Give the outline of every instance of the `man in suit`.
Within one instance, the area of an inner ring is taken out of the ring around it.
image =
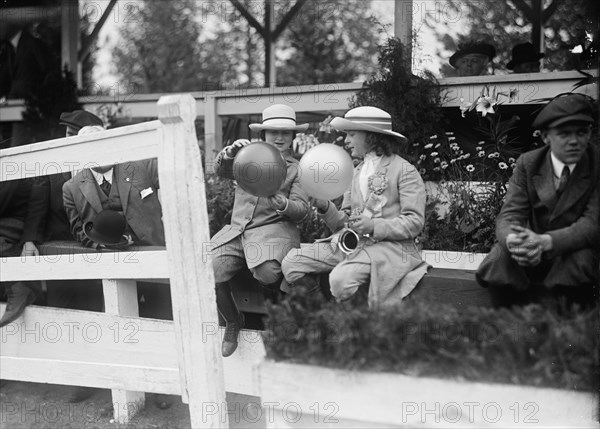
[[[598,295],[598,266],[600,241],[599,212],[599,190],[597,186],[600,162],[598,147],[590,143],[594,119],[590,102],[582,94],[567,94],[556,97],[543,108],[532,125],[540,130],[545,147],[525,153],[519,159],[509,184],[505,202],[497,219],[497,243],[478,269],[476,277],[480,285],[488,288],[493,302],[496,306],[520,305],[544,300],[563,301],[567,304],[595,305]]]
[[[84,169],[63,185],[63,201],[70,223],[71,233],[80,242],[89,247],[99,246],[89,239],[83,231],[83,224],[89,221],[93,221],[96,215],[105,209],[110,209],[123,212],[126,218],[130,234],[136,244],[150,246],[165,246],[164,230],[162,222],[162,211],[158,197],[158,175],[156,159],[152,159],[107,166],[95,167],[91,169]]]
[[[127,221],[126,234],[130,236],[134,244],[146,246],[165,246],[165,235],[162,220],[162,211],[158,195],[159,184],[158,180],[157,159],[150,159],[120,164],[87,168],[81,171],[63,185],[63,201],[70,225],[72,235],[81,243],[88,247],[99,248],[100,244],[93,241],[85,233],[83,225],[94,220],[99,213],[107,209],[122,212]],[[138,292],[140,299],[139,313],[141,317],[148,317],[169,320],[173,319],[170,289],[166,285],[142,282],[138,282]],[[165,395],[155,395],[155,404],[162,409],[170,408],[172,401]]]

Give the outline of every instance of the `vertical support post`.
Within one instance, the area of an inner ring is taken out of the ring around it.
[[[82,73],[81,66],[78,60],[78,54],[80,47],[80,32],[79,27],[80,23],[79,8],[78,0],[61,0],[61,67],[66,65],[73,74],[75,80],[79,89],[82,83]]]
[[[272,88],[276,86],[275,48],[275,39],[273,35],[274,27],[274,2],[269,0],[265,0],[265,35],[264,39],[265,49],[265,87]]]
[[[413,0],[395,0],[394,19],[394,31],[395,37],[399,38],[403,45],[404,45],[407,58],[411,58],[411,66],[413,65],[412,48],[412,35],[413,13]]]
[[[208,216],[205,195],[205,185],[200,153],[196,139],[194,124],[196,113],[194,98],[188,94],[162,96],[158,102],[159,118],[164,125],[158,157],[160,182],[163,193],[163,211],[174,313],[174,319],[183,399],[188,401],[192,427],[209,427],[214,428],[229,427],[221,412],[226,405],[223,365],[220,349],[220,335],[211,334],[219,329],[206,329],[208,325],[218,326],[213,272],[210,254]]]
[[[105,304],[105,312],[111,314],[137,317],[139,313],[137,289],[136,281],[132,280],[110,280],[102,279]],[[129,422],[139,410],[143,409],[145,405],[145,393],[141,392],[127,391],[119,389],[112,389],[113,416],[116,421],[121,424],[125,424]]]
[[[206,174],[211,174],[214,172],[213,167],[214,161],[218,152],[222,149],[222,120],[217,111],[217,97],[207,95],[205,99],[204,120],[204,136],[205,158]]]
[[[532,0],[531,8],[532,24],[532,43],[536,51],[537,52],[544,53],[544,34],[543,30],[544,26],[544,20],[543,16],[544,14],[543,5],[541,0]],[[543,57],[540,61],[540,66],[543,67]]]

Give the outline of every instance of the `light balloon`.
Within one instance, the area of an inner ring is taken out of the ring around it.
[[[258,197],[265,197],[273,195],[279,190],[285,179],[287,174],[287,165],[280,152],[276,147],[264,142],[256,142],[243,147],[239,151],[234,159],[233,166],[233,175],[239,186],[247,192]]]
[[[333,144],[328,143],[324,143],[313,147],[306,152],[301,159],[299,164],[300,170],[300,184],[307,194],[314,198],[331,200],[341,196],[350,187],[353,176],[353,164],[350,155],[342,148]]]

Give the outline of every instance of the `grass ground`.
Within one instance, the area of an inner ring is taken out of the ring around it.
[[[56,385],[10,381],[6,381],[0,388],[0,429],[83,429],[91,428],[100,429],[139,429],[143,428],[182,429],[191,428],[188,405],[182,403],[180,397],[174,397],[174,404],[169,410],[161,410],[154,405],[152,394],[147,394],[146,405],[130,423],[121,425],[114,422],[109,406],[111,401],[110,390],[100,389],[88,400],[79,404],[70,404],[65,400],[70,390],[69,386]],[[261,427],[261,421],[256,422],[243,419],[248,414],[239,410],[244,410],[246,404],[257,399],[241,395],[227,394],[230,428],[244,428]]]

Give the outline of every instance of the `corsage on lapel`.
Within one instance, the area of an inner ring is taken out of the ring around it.
[[[380,195],[387,189],[388,185],[388,179],[384,172],[378,171],[372,175],[368,177],[368,188],[369,192],[376,195]]]
[[[382,195],[385,190],[388,186],[388,179],[384,172],[378,171],[368,177],[368,187],[369,195],[365,203],[365,206],[362,214],[371,218],[377,218],[382,217],[382,209],[388,199]]]

